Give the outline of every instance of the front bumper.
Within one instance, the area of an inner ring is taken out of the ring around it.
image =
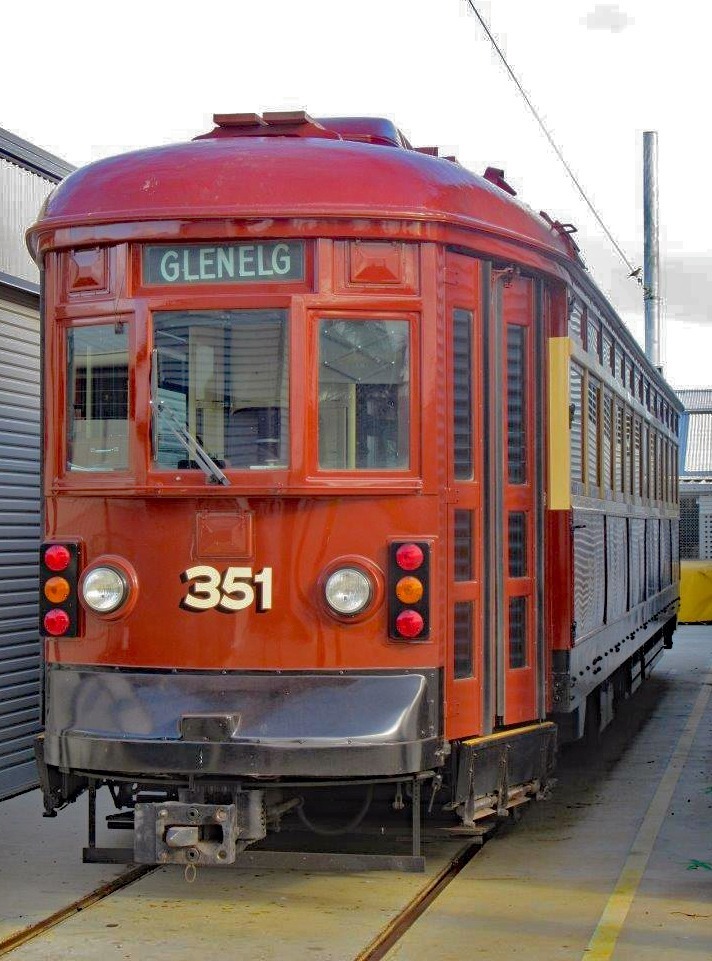
[[[301,778],[388,777],[415,773],[442,765],[441,675],[437,669],[379,672],[249,673],[143,671],[57,665],[48,665],[46,683],[47,711],[44,751],[45,763],[61,770],[120,777],[180,776]]]

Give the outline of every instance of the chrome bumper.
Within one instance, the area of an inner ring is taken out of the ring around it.
[[[136,777],[161,775],[239,777],[324,778],[394,776],[416,773],[442,764],[441,678],[438,670],[415,670],[407,672],[228,673],[144,671],[49,665],[46,680],[47,713],[44,749],[46,764],[63,770]]]

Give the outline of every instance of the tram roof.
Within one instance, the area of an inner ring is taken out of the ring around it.
[[[438,222],[471,229],[524,245],[559,259],[576,260],[576,247],[567,235],[566,226],[548,220],[514,198],[500,171],[487,169],[486,177],[475,176],[452,159],[433,156],[433,149],[414,150],[389,120],[368,118],[330,118],[316,121],[302,114],[216,115],[216,129],[189,142],[137,151],[95,162],[71,174],[51,194],[36,225],[27,233],[31,247],[36,247],[38,233],[54,228],[143,221],[320,217],[386,219]]]

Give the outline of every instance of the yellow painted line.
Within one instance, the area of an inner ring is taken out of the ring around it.
[[[591,939],[582,957],[582,961],[609,961],[612,955],[643,876],[651,853],[671,802],[673,794],[685,764],[712,691],[712,671],[708,671],[684,729],[678,741],[620,874],[615,888],[607,902]]]
[[[568,337],[550,338],[548,346],[549,374],[548,394],[549,398],[549,508],[553,510],[569,510],[571,506],[570,430],[569,415],[570,391],[569,385],[571,341]]]

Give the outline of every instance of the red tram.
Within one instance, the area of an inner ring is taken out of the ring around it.
[[[617,701],[639,686],[672,636],[678,601],[677,399],[588,276],[566,226],[521,205],[498,169],[478,178],[433,150],[415,150],[389,121],[285,114],[215,116],[216,129],[190,143],[145,150],[94,163],[68,177],[51,195],[28,239],[44,276],[45,541],[41,550],[41,631],[46,636],[45,729],[36,746],[48,816],[89,790],[92,819],[96,788],[108,784],[119,809],[134,812],[134,845],[124,856],[146,863],[228,864],[307,797],[327,790],[338,813],[340,792],[412,800],[415,866],[422,786],[466,828],[544,792],[553,767],[556,737],[571,739],[606,725]],[[95,845],[92,820],[87,860],[118,856]]]

